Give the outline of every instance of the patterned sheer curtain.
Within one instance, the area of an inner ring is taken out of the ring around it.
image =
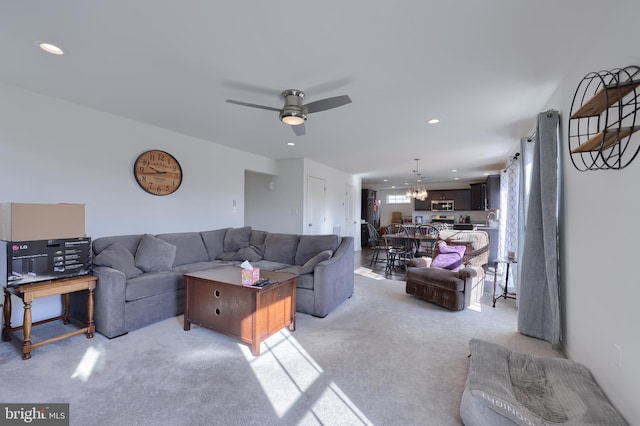
[[[498,258],[507,258],[509,252],[514,252],[517,260],[518,256],[518,221],[521,161],[516,155],[506,168],[502,170],[501,178],[500,182],[501,186],[500,191],[501,196],[500,203],[500,209],[501,215],[499,235]],[[510,271],[509,283],[507,283],[509,292],[517,293],[518,273],[517,265],[512,265]],[[504,263],[500,263],[498,273],[504,274],[506,266]]]

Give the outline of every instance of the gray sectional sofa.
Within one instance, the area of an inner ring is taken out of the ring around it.
[[[296,311],[319,317],[324,317],[353,294],[354,284],[354,238],[335,235],[305,235],[274,233],[256,230],[248,227],[230,228],[198,232],[187,232],[152,235],[142,234],[103,237],[93,240],[93,275],[98,277],[95,293],[95,309],[94,318],[96,330],[107,337],[112,338],[161,320],[182,314],[184,310],[184,281],[183,274],[230,264],[238,265],[246,260],[263,270],[297,273]],[[72,316],[86,320],[86,295],[72,293]]]

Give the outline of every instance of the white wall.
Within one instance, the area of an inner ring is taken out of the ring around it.
[[[307,181],[309,176],[324,180],[326,189],[325,196],[325,220],[322,225],[321,233],[327,234],[334,232],[335,227],[340,227],[339,235],[354,235],[356,247],[360,247],[359,242],[360,234],[359,229],[359,197],[353,200],[353,212],[355,217],[350,218],[351,234],[346,228],[345,211],[345,189],[347,185],[353,186],[356,197],[360,191],[360,179],[352,175],[307,159],[298,158],[277,160],[277,175],[268,175],[250,172],[246,172],[245,201],[246,199],[245,222],[256,228],[276,232],[307,234],[308,230],[306,216],[307,212],[306,207]]]
[[[359,239],[360,237],[360,210],[361,184],[360,179],[345,172],[340,171],[309,159],[304,159],[306,178],[310,176],[323,179],[326,185],[325,202],[326,217],[323,226],[322,233],[333,233],[334,227],[340,227],[341,230],[340,235],[354,235],[355,239],[354,243],[356,248],[360,247]],[[351,232],[347,232],[345,220],[345,193],[347,185],[354,187],[355,194],[353,210],[353,217],[351,220]],[[307,187],[305,181],[305,195]]]
[[[640,406],[637,399],[640,392],[640,336],[638,329],[638,304],[640,300],[640,281],[635,270],[640,232],[635,224],[640,205],[636,186],[640,178],[640,158],[636,158],[627,168],[620,170],[579,172],[572,165],[567,144],[569,114],[574,93],[583,77],[591,72],[640,64],[640,54],[637,50],[640,3],[632,1],[612,2],[613,12],[594,32],[593,41],[576,36],[576,47],[585,50],[572,52],[579,59],[547,107],[560,110],[563,175],[563,212],[561,216],[561,290],[563,317],[563,346],[571,358],[587,365],[612,401],[631,424],[640,424]],[[640,142],[640,135],[636,133],[632,138],[633,147],[637,147]],[[622,350],[622,362],[619,366],[616,345]]]
[[[272,232],[293,233],[302,233],[304,220],[303,215],[303,207],[304,163],[302,159],[277,161],[277,175],[262,175],[254,173],[247,173],[247,182],[245,200],[247,207],[245,214],[245,223],[250,224],[255,228]],[[272,183],[273,190],[268,186]]]
[[[86,204],[86,234],[93,238],[108,235],[135,233],[154,233],[209,229],[227,226],[242,226],[244,222],[244,168],[273,174],[278,166],[275,161],[212,143],[100,112],[5,85],[0,85],[0,145],[2,152],[0,175],[4,184],[0,198],[2,202],[75,203]],[[140,188],[133,178],[133,164],[139,153],[154,148],[168,151],[176,157],[182,166],[184,177],[181,187],[173,194],[161,197],[148,194]]]

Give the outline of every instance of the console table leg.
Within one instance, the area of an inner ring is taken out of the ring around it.
[[[24,339],[23,346],[23,354],[22,359],[26,360],[31,358],[31,336],[32,322],[31,301],[24,301],[24,308],[23,331],[23,335]]]
[[[87,338],[93,338],[94,336],[95,327],[93,318],[94,316],[94,289],[89,288],[88,293],[87,309],[88,315],[88,323]]]
[[[498,266],[498,262],[495,262],[494,271],[493,293],[492,302],[493,300],[493,308],[495,308],[496,300],[496,290],[497,284]]]
[[[3,310],[4,318],[4,325],[2,333],[3,341],[10,341],[11,317],[12,308],[11,305],[11,295],[5,288],[4,293],[4,306]]]
[[[63,295],[64,312],[62,318],[65,325],[70,323],[70,295],[71,294],[67,293]]]

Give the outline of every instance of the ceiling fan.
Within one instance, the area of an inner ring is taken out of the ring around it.
[[[226,102],[239,105],[275,111],[279,112],[279,117],[282,122],[291,126],[295,134],[299,136],[305,134],[304,122],[307,120],[307,114],[323,111],[335,108],[351,103],[351,99],[346,95],[337,96],[323,99],[306,104],[303,104],[304,94],[301,90],[295,89],[287,89],[281,93],[285,101],[282,109],[273,107],[249,103],[235,100],[227,99]]]

